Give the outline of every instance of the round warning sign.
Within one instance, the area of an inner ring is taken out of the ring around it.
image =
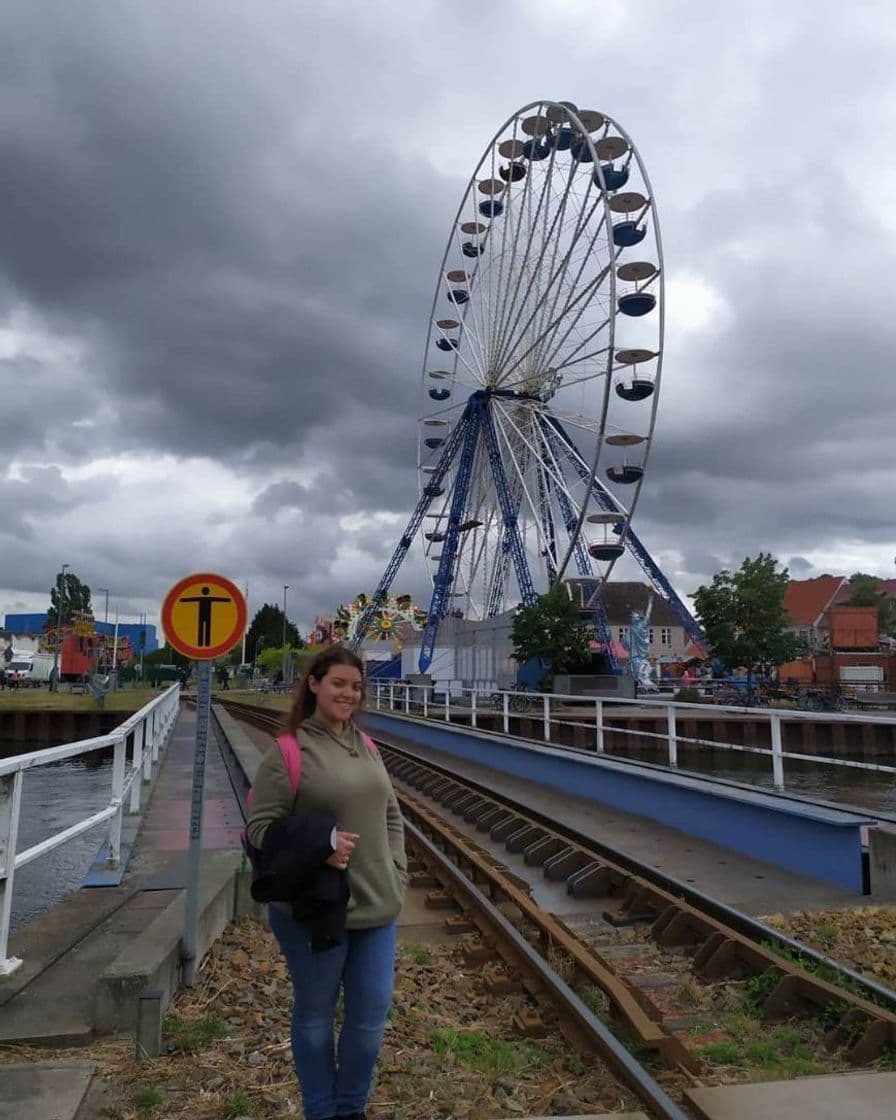
[[[222,655],[234,647],[241,639],[247,624],[247,607],[243,594],[235,584],[225,577],[211,573],[196,573],[185,577],[171,588],[164,600],[161,613],[161,623],[167,639],[171,646],[186,657],[198,660],[210,660]]]

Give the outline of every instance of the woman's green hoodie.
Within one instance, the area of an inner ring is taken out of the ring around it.
[[[351,895],[346,922],[347,929],[362,929],[384,925],[395,919],[401,910],[407,878],[403,823],[395,794],[383,761],[368,749],[356,725],[350,721],[339,735],[313,716],[303,721],[297,733],[302,752],[301,778],[296,797],[292,797],[289,779],[279,747],[274,745],[263,758],[256,775],[253,790],[253,803],[248,829],[250,842],[260,849],[269,824],[277,818],[307,809],[329,812],[335,816],[342,830],[359,834],[347,873]]]

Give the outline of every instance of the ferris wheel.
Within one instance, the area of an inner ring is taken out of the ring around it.
[[[627,526],[638,499],[651,444],[658,402],[663,332],[663,274],[660,236],[647,173],[630,137],[609,116],[566,103],[536,102],[513,114],[485,149],[464,193],[440,268],[422,373],[425,412],[420,422],[419,457],[420,492],[433,498],[424,520],[424,550],[436,590],[471,618],[488,617],[554,583],[571,567],[602,582],[624,549]]]
[[[418,530],[434,588],[420,664],[424,671],[440,620],[450,611],[471,619],[492,618],[574,573],[593,581],[593,599],[625,550],[650,451],[658,404],[663,344],[663,260],[654,200],[643,161],[627,133],[610,116],[565,102],[538,101],[524,107],[508,119],[485,148],[462,197],[439,270],[424,356],[418,447],[419,503],[376,594],[382,597]]]

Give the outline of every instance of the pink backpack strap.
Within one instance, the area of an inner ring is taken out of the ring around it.
[[[360,731],[363,740],[368,749],[374,756],[379,757],[379,751],[372,739],[364,731]]]
[[[302,762],[302,755],[300,743],[296,736],[284,733],[278,736],[276,741],[281,753],[288,776],[293,797],[295,797],[301,780]]]

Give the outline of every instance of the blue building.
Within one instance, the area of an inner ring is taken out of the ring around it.
[[[152,653],[159,648],[156,627],[149,624],[143,625],[139,623],[119,623],[118,632],[120,637],[128,636],[132,649],[136,652]],[[5,618],[5,629],[15,634],[39,635],[43,631],[47,621],[47,613],[7,614]],[[115,623],[95,622],[97,632],[114,637]]]

